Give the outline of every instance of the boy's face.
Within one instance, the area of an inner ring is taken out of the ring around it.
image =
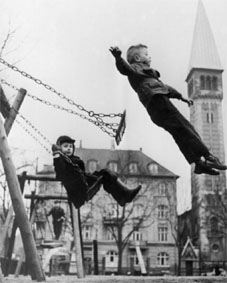
[[[74,147],[72,143],[71,143],[66,142],[62,143],[60,147],[61,147],[61,149],[62,153],[63,153],[68,156],[71,156],[73,153]]]
[[[148,65],[150,65],[151,61],[151,58],[148,52],[148,49],[146,48],[140,48],[139,52],[138,53],[138,61],[144,63]]]

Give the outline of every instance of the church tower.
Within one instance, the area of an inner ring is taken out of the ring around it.
[[[188,75],[186,79],[188,86],[188,94],[189,98],[193,99],[194,103],[190,110],[190,120],[202,138],[204,142],[213,154],[219,158],[221,162],[225,161],[224,141],[222,111],[223,88],[222,81],[222,73],[223,71],[215,42],[205,10],[201,0],[199,0],[193,37]],[[226,261],[226,234],[222,231],[227,227],[222,223],[221,216],[223,213],[221,210],[221,203],[225,201],[226,193],[226,180],[225,171],[220,171],[220,176],[212,176],[203,174],[199,175],[194,174],[192,169],[191,177],[192,207],[193,219],[196,219],[196,223],[192,223],[194,226],[194,233],[193,238],[194,242],[199,248],[201,261]]]

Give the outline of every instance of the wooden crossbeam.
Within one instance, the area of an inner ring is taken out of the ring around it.
[[[9,117],[10,107],[10,105],[6,97],[3,89],[1,85],[0,86],[0,111],[2,114],[4,118],[5,118]]]

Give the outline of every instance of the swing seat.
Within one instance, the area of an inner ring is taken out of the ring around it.
[[[115,140],[117,144],[118,145],[119,145],[123,137],[126,127],[126,110],[124,110],[124,111],[121,118],[118,128],[116,131]]]
[[[87,201],[91,200],[95,194],[99,191],[100,187],[100,186],[102,182],[103,177],[101,175],[94,184],[90,187],[89,188],[87,192]]]

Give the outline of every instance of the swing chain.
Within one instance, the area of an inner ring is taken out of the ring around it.
[[[54,93],[60,97],[60,98],[65,100],[70,104],[75,106],[80,110],[85,112],[91,117],[99,117],[101,120],[101,117],[108,117],[112,118],[116,117],[120,117],[123,115],[120,113],[117,114],[113,113],[109,114],[99,113],[95,113],[94,111],[90,111],[86,110],[83,106],[76,103],[71,99],[68,98],[63,94],[59,92],[49,85],[34,77],[24,71],[21,70],[17,67],[7,62],[2,58],[0,56],[0,62],[9,68],[10,68],[14,71],[19,73],[23,76],[27,78],[32,80],[38,84],[43,86],[48,90]]]
[[[114,127],[118,127],[118,123],[105,123],[101,118],[97,117],[96,116],[96,121],[89,118],[84,115],[77,112],[71,109],[68,109],[59,105],[51,103],[51,102],[41,99],[29,93],[26,95],[36,101],[38,101],[48,106],[52,106],[53,108],[65,111],[71,114],[73,114],[79,116],[79,117],[88,121],[99,127],[102,131],[108,134],[109,136],[114,137],[116,136],[112,133],[106,130],[105,127],[111,130],[115,133],[116,133],[116,128]],[[18,91],[20,90],[15,86],[9,83],[3,79],[0,79],[1,82],[11,88]],[[94,113],[93,111],[89,111],[92,112],[88,115],[91,117],[95,114]],[[106,115],[102,113],[101,113],[101,115]],[[116,115],[114,114],[109,114],[112,115]]]
[[[17,120],[15,120],[25,131],[26,132],[37,142],[50,154],[52,155],[52,152],[42,143],[27,129],[23,124],[22,126],[22,123]]]
[[[18,114],[30,127],[42,137],[45,141],[51,145],[52,145],[51,141],[40,132],[32,123],[21,114],[18,112]]]

